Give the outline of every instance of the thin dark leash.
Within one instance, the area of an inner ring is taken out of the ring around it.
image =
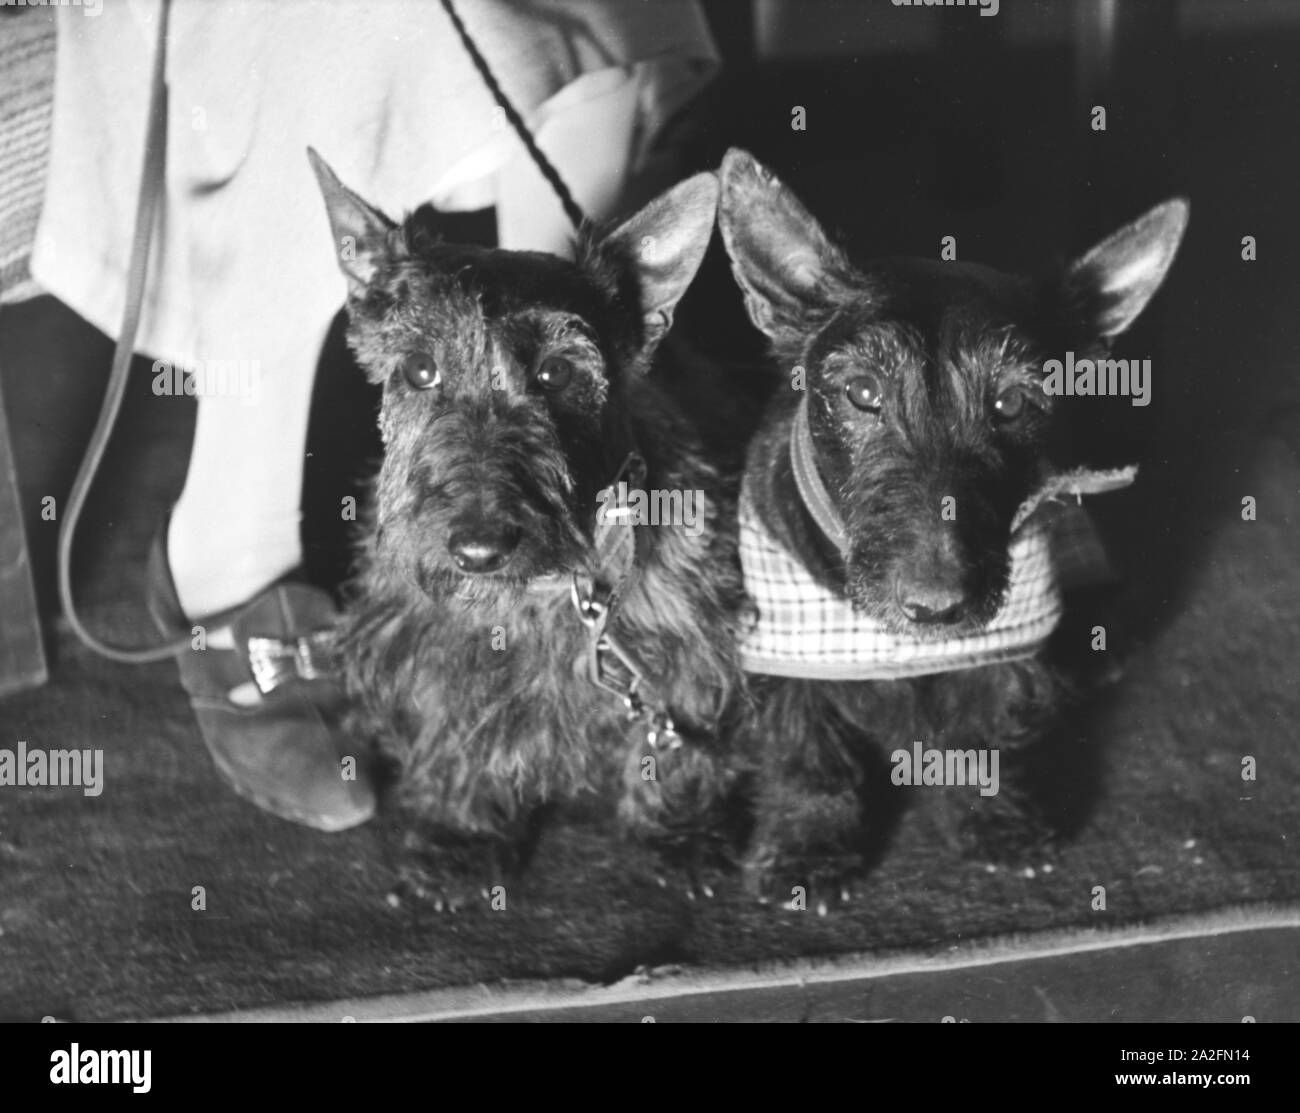
[[[568,218],[577,231],[585,222],[585,215],[555,167],[541,150],[523,118],[502,88],[481,52],[470,35],[451,0],[440,0],[474,66],[508,121],[524,145],[530,157],[559,199]]]

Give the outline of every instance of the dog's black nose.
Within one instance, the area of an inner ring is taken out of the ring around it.
[[[954,624],[963,617],[966,607],[965,596],[959,588],[940,584],[925,585],[910,585],[899,592],[899,606],[908,620],[920,624]]]
[[[513,529],[480,527],[473,530],[459,531],[452,534],[448,541],[448,549],[459,569],[465,572],[477,574],[494,572],[504,565],[517,546],[519,539],[519,531]]]

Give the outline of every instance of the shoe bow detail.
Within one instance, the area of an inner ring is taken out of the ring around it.
[[[252,636],[247,639],[247,659],[255,684],[264,697],[283,684],[296,679],[313,680],[332,675],[335,663],[335,647],[333,630],[319,630],[291,639],[262,636]]]

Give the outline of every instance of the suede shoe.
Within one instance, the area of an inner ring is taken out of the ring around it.
[[[147,577],[147,607],[154,622],[167,638],[182,638],[200,625],[208,634],[230,625],[236,648],[190,648],[177,657],[181,682],[189,696],[204,741],[221,775],[239,794],[273,815],[325,831],[338,831],[361,824],[373,816],[377,802],[364,747],[343,736],[340,727],[346,694],[331,661],[331,635],[338,613],[325,591],[293,580],[279,580],[242,606],[193,622],[183,614],[166,556],[166,524],[150,549]],[[231,699],[237,691],[247,698]]]

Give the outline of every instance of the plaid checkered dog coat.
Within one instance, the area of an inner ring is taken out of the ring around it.
[[[1106,566],[1105,555],[1088,515],[1080,506],[1055,502],[1059,497],[1116,490],[1134,481],[1136,468],[1108,471],[1079,470],[1052,476],[1017,512],[1010,543],[1010,581],[1004,600],[996,615],[979,630],[932,640],[895,632],[853,609],[849,601],[817,582],[796,556],[784,548],[763,525],[746,484],[742,489],[739,511],[741,558],[747,591],[756,608],[757,618],[742,640],[742,659],[747,672],[830,680],[889,680],[957,670],[1034,656],[1055,628],[1061,615],[1061,586],[1094,580]],[[813,518],[832,541],[845,548],[844,530],[816,471],[804,404],[800,406],[791,433],[791,457],[798,489]]]

